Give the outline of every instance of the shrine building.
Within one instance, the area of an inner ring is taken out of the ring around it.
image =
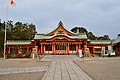
[[[18,52],[21,51],[21,53],[29,52],[32,53],[34,48],[35,50],[36,48],[36,52],[40,55],[46,54],[47,55],[69,55],[73,54],[74,55],[78,55],[78,50],[81,50],[85,52],[87,50],[89,50],[89,53],[92,55],[97,54],[101,54],[101,50],[104,46],[105,50],[108,50],[112,48],[112,40],[95,40],[93,41],[88,39],[86,34],[84,33],[79,33],[77,34],[67,30],[68,29],[65,29],[62,22],[60,21],[57,28],[51,32],[47,34],[36,34],[34,38],[34,40],[8,40],[6,44],[7,46],[7,52],[8,54],[12,54],[14,48],[17,47],[18,47]],[[118,46],[117,42],[115,43],[114,41],[114,46]],[[119,44],[120,41],[117,40]]]
[[[53,31],[47,34],[36,34],[34,39],[35,47],[36,45],[38,49],[38,53],[41,54],[45,54],[43,53],[48,54],[76,54],[79,49],[84,49],[84,46],[88,45],[87,44],[87,38],[86,34],[76,34],[69,31],[63,27],[63,24],[60,20],[60,23],[59,23],[57,28]]]

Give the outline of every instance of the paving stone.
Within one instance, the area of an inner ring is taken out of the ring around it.
[[[44,70],[45,71],[47,71],[49,67],[50,66],[46,66]]]
[[[0,75],[7,74],[11,74],[11,72],[2,72],[4,73],[0,73]]]
[[[54,73],[49,73],[46,75],[50,77],[54,76]]]
[[[62,76],[69,76],[69,74],[67,73],[62,73]]]
[[[42,80],[54,80],[54,77],[47,77]]]
[[[79,80],[79,78],[75,75],[70,75],[71,80]]]
[[[68,77],[64,76],[63,75],[62,80],[70,80],[69,75]]]
[[[54,80],[61,80],[61,78],[62,80],[61,75],[56,75],[55,73],[54,78]]]
[[[54,77],[54,80],[81,80],[79,79],[84,80],[88,80],[88,78],[83,74],[85,74],[77,65],[73,63],[73,60],[81,59],[74,55],[67,55],[63,56],[59,55],[48,55],[44,57],[45,58],[41,60],[45,61],[43,60],[46,58],[52,61],[52,62],[47,71],[43,79],[44,80],[44,79],[47,80],[51,80],[49,79],[53,80]]]

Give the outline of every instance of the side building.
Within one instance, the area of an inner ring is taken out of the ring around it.
[[[118,34],[118,37],[114,40],[112,42],[113,49],[116,53],[116,56],[120,56],[120,34]]]

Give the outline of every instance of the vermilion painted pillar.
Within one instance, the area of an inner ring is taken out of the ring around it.
[[[41,45],[39,48],[39,55],[41,52]]]
[[[54,44],[52,44],[52,54],[54,54],[55,48]]]
[[[78,44],[76,44],[76,52],[78,55]]]
[[[80,49],[80,45],[78,43],[78,51]]]
[[[10,53],[10,47],[9,46],[8,50],[9,48],[8,53]]]
[[[116,45],[116,54],[118,57],[118,47]]]
[[[94,58],[94,47],[92,47],[92,55]]]
[[[27,52],[29,52],[29,47],[27,47]]]
[[[68,43],[67,48],[67,54],[69,54],[70,49],[70,45]]]
[[[38,54],[40,54],[40,49],[38,47]]]
[[[45,45],[43,43],[43,53],[41,54],[44,54],[45,49]]]
[[[81,50],[81,44],[78,44],[78,50]]]
[[[43,54],[43,44],[41,44],[41,54]]]

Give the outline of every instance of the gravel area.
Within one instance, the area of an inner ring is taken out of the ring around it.
[[[4,75],[0,75],[0,80],[42,80],[43,76],[44,76],[45,72],[37,72],[33,73],[26,73],[14,74]]]
[[[117,58],[95,58],[87,59],[79,61],[74,61],[81,69],[82,67],[82,70],[86,73],[94,80],[120,80],[120,58],[119,57]]]

